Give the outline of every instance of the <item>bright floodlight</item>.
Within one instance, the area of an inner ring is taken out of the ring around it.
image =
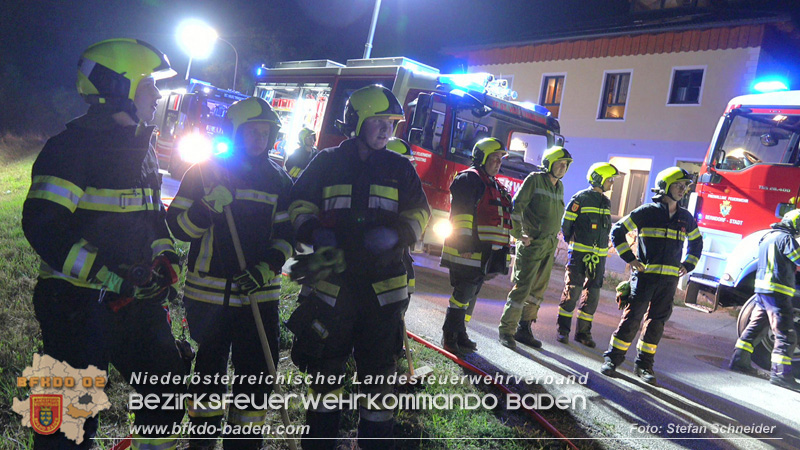
[[[181,23],[178,28],[177,35],[178,41],[183,49],[194,59],[204,59],[209,57],[212,51],[218,36],[217,32],[213,28],[201,21],[194,19],[190,19]]]

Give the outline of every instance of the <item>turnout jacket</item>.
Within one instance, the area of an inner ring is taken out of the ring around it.
[[[567,206],[562,219],[561,226],[564,241],[569,243],[569,250],[595,254],[599,256],[608,256],[609,234],[611,226],[610,201],[604,194],[596,191],[592,188],[587,188],[575,194]]]
[[[296,180],[306,168],[311,160],[315,157],[318,151],[315,147],[311,151],[307,151],[302,146],[293,152],[286,160],[285,165],[285,170],[293,180]]]
[[[344,141],[337,147],[322,150],[311,162],[292,188],[289,214],[299,242],[317,246],[312,236],[315,230],[327,229],[335,235],[336,246],[343,250],[347,267],[346,273],[357,275],[358,279],[371,283],[381,305],[407,299],[407,277],[403,262],[403,252],[420,238],[430,216],[430,209],[419,178],[412,164],[403,156],[385,149],[372,151],[366,161],[361,161],[355,138]],[[379,228],[386,228],[396,231],[398,238],[397,243],[389,250],[377,255],[370,252],[365,246],[364,234]],[[316,285],[317,293],[333,306],[343,277],[335,276]]]
[[[149,264],[155,256],[174,248],[165,220],[165,209],[161,201],[160,188],[161,183],[155,151],[150,142],[154,127],[118,125],[107,108],[97,105],[90,108],[87,114],[68,123],[65,130],[48,140],[33,165],[31,186],[23,206],[22,227],[28,241],[41,258],[39,278],[44,279],[59,279],[79,287],[101,289],[102,285],[95,277],[102,267],[124,277],[129,266],[139,263]]]
[[[509,238],[511,226],[511,199],[504,187],[482,169],[472,167],[457,174],[450,186],[451,197],[450,218],[453,228],[452,234],[445,240],[442,255],[442,265],[451,268],[463,266],[480,268],[484,271],[498,272],[487,267],[490,259],[495,260],[500,257],[500,263],[493,263],[495,267],[508,267],[509,257]],[[470,258],[461,257],[460,253],[472,253]]]
[[[292,182],[286,173],[264,153],[260,157],[229,161],[219,164],[211,161],[194,165],[185,174],[178,192],[167,213],[169,228],[177,239],[191,243],[185,291],[186,298],[203,302],[236,306],[248,303],[246,293],[240,292],[232,277],[241,272],[225,214],[212,214],[200,200],[218,184],[222,184],[230,190],[234,198],[230,206],[248,268],[265,261],[276,275],[272,282],[251,294],[250,298],[259,302],[279,300],[281,267],[292,254],[293,235],[287,211]]]
[[[790,297],[794,295],[795,289],[795,274],[796,266],[800,265],[800,247],[792,234],[778,223],[772,225],[773,230],[766,233],[762,238],[759,244],[758,261],[755,283],[755,292],[764,294],[779,293]]]
[[[670,219],[667,204],[655,200],[650,203],[642,205],[616,223],[612,229],[612,241],[620,257],[629,264],[637,259],[628,244],[625,234],[638,228],[638,258],[645,266],[644,273],[679,277],[680,264],[684,266],[687,272],[691,272],[699,260],[703,246],[702,238],[694,218],[687,210],[678,206],[677,211]],[[684,243],[688,239],[688,250],[685,258],[681,259]]]
[[[546,172],[535,172],[527,176],[513,198],[513,211],[511,216],[513,228],[510,234],[517,239],[521,239],[524,234],[532,239],[537,239],[557,236],[564,211],[564,192],[561,180],[557,181],[554,186],[550,181]]]

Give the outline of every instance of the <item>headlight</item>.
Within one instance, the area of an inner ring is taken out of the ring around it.
[[[212,154],[212,142],[207,137],[196,133],[192,133],[184,136],[179,142],[178,147],[179,154],[182,160],[190,164],[193,164],[204,161],[210,158]]]
[[[443,239],[449,237],[452,232],[452,226],[449,220],[442,219],[435,223],[433,227],[433,230],[435,234]]]

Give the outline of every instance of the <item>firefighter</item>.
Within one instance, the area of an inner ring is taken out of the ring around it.
[[[305,169],[318,152],[315,146],[316,140],[316,133],[311,128],[303,127],[298,136],[299,146],[287,159],[285,163],[285,169],[293,181],[296,180]]]
[[[566,173],[572,161],[570,153],[563,147],[555,146],[545,151],[542,160],[544,171],[532,173],[526,177],[513,199],[512,234],[517,240],[517,249],[512,278],[514,285],[508,296],[499,327],[500,343],[514,350],[517,341],[535,348],[541,348],[541,342],[532,335],[531,324],[537,320],[540,306],[548,284],[554,260],[561,220],[564,210],[564,192],[561,180]]]
[[[191,243],[185,292],[186,313],[192,337],[198,344],[195,373],[206,375],[227,374],[229,352],[236,375],[257,375],[268,372],[249,302],[257,301],[274,362],[279,361],[279,305],[281,267],[292,254],[292,230],[287,211],[291,179],[268,155],[280,127],[280,119],[264,99],[252,97],[232,104],[227,113],[228,127],[227,134],[233,142],[232,151],[191,167],[184,176],[177,194],[168,211],[167,221],[175,238]],[[225,410],[220,407],[189,401],[187,407],[191,423],[202,430],[213,424],[217,433],[193,436],[201,439],[189,441],[192,448],[213,448]],[[230,404],[226,422],[233,426],[265,424],[266,412],[251,405],[245,408]],[[241,272],[224,212],[226,205],[230,208],[248,267]],[[238,382],[233,385],[233,394],[262,395],[271,391],[272,385]],[[261,448],[261,435],[251,437],[251,439],[224,439],[225,449]],[[215,377],[216,384],[193,384],[190,388],[193,394],[223,394],[227,387]]]
[[[771,361],[770,383],[795,391],[800,391],[800,385],[795,381],[792,370],[792,354],[797,342],[797,338],[793,320],[793,308],[792,301],[795,291],[795,266],[800,266],[800,247],[795,239],[800,236],[800,210],[796,209],[784,215],[781,221],[771,225],[772,230],[762,237],[759,244],[758,266],[755,283],[755,304],[750,316],[749,324],[737,341],[730,365],[731,370],[752,374],[751,359],[753,343],[765,328],[770,327],[775,338]]]
[[[612,227],[612,240],[620,257],[634,269],[630,281],[631,292],[620,322],[611,339],[608,351],[604,353],[605,361],[601,368],[601,373],[612,377],[623,360],[638,330],[643,317],[645,321],[637,346],[638,353],[635,363],[635,374],[648,384],[656,384],[656,376],[653,370],[654,357],[666,323],[672,312],[673,299],[680,277],[693,270],[700,258],[702,247],[702,238],[692,214],[678,205],[691,182],[691,174],[678,167],[670,167],[657,174],[653,202],[639,206]],[[627,232],[638,231],[638,254],[634,255],[626,239]],[[688,241],[688,253],[682,258],[684,241]]]
[[[582,293],[574,340],[592,349],[597,346],[591,335],[593,316],[596,310],[603,281],[606,257],[608,253],[609,233],[611,225],[610,201],[604,193],[611,189],[614,179],[619,173],[616,167],[608,163],[596,163],[591,166],[587,174],[590,187],[575,194],[567,206],[562,219],[561,228],[564,241],[568,243],[569,255],[565,277],[565,287],[560,301],[557,322],[557,342],[568,343],[574,309],[579,297]]]
[[[511,199],[504,187],[494,178],[499,172],[503,158],[508,154],[505,145],[497,138],[484,138],[475,144],[472,151],[472,166],[457,174],[450,186],[451,198],[450,220],[453,227],[452,233],[444,242],[441,265],[449,268],[450,283],[454,290],[450,298],[443,327],[442,347],[457,355],[477,351],[477,344],[469,338],[466,329],[483,283],[486,279],[499,273],[507,274],[510,257]]]
[[[154,80],[175,75],[165,55],[148,43],[133,39],[112,39],[97,43],[84,50],[78,62],[77,90],[90,106],[86,114],[68,123],[65,130],[48,140],[32,167],[32,183],[22,212],[22,227],[28,241],[41,258],[40,272],[33,296],[35,314],[42,330],[43,352],[80,370],[92,365],[105,371],[111,362],[127,381],[133,372],[161,375],[184,375],[185,369],[163,307],[178,281],[178,258],[165,221],[165,209],[160,198],[160,178],[155,150],[150,144],[154,128],[145,124],[153,120],[159,93]],[[79,446],[61,432],[50,435],[34,434],[34,448],[90,448],[97,429],[97,416],[85,418],[83,442]],[[135,411],[136,426],[163,425],[170,429],[183,418],[183,409],[168,410],[143,408]],[[132,448],[174,448],[177,436],[169,433],[157,435],[133,435]],[[141,395],[182,394],[186,388],[178,383],[156,384],[132,383],[132,387]]]
[[[429,207],[418,176],[408,160],[385,148],[397,122],[403,118],[402,107],[389,89],[373,84],[355,91],[347,101],[343,122],[337,122],[341,130],[348,138],[337,147],[321,150],[293,186],[289,211],[298,241],[313,246],[315,254],[335,256],[342,253],[347,268],[311,285],[304,285],[301,291],[300,303],[287,324],[295,336],[291,359],[303,371],[313,375],[315,380],[310,387],[311,396],[341,396],[343,392],[342,378],[328,376],[344,374],[347,360],[354,355],[358,377],[388,375],[396,372],[396,355],[401,347],[402,312],[408,303],[407,274],[403,262],[403,252],[419,239],[429,219]],[[359,407],[358,444],[362,449],[393,448],[392,441],[372,438],[392,438],[393,410],[374,409],[377,402],[361,402]],[[308,410],[306,417],[310,430],[302,442],[304,449],[334,448],[340,417],[339,407],[330,409],[322,405]],[[378,397],[391,393],[393,386],[380,376],[379,382],[360,385],[362,393]],[[326,375],[324,382],[318,382],[317,374]]]

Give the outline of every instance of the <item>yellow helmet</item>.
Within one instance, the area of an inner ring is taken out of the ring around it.
[[[94,44],[85,50],[78,61],[78,70],[77,89],[87,103],[100,104],[118,101],[133,100],[139,83],[143,78],[151,76],[157,80],[173,76],[177,73],[172,69],[166,56],[153,46],[143,41],[134,39],[111,39]]]
[[[409,144],[403,140],[399,138],[395,137],[391,137],[388,142],[386,146],[387,150],[393,151],[413,161],[413,156],[411,148]]]
[[[492,153],[502,152],[504,157],[508,153],[503,142],[496,138],[492,137],[488,137],[480,140],[474,145],[472,152],[472,157],[473,165],[477,166],[481,166],[485,165],[488,158]]]
[[[268,102],[261,98],[257,97],[251,97],[246,99],[235,102],[228,108],[226,116],[232,128],[230,132],[231,139],[236,143],[236,138],[239,127],[246,123],[266,122],[271,124],[270,135],[267,145],[268,150],[272,148],[282,125],[279,116],[274,111]]]
[[[784,225],[790,229],[792,234],[800,234],[800,209],[795,209],[785,214],[782,219],[780,223]]]
[[[375,84],[357,90],[351,95],[346,104],[344,116],[344,121],[338,123],[341,131],[348,137],[357,136],[360,134],[361,126],[365,120],[372,117],[383,118],[391,120],[402,120],[405,116],[401,105],[393,93],[388,89],[380,85]]]
[[[548,173],[552,172],[552,166],[556,161],[565,160],[568,164],[567,169],[573,160],[571,154],[564,148],[560,146],[554,146],[544,152],[542,159],[542,165]]]
[[[304,146],[305,144],[305,139],[310,136],[316,136],[316,132],[313,130],[307,127],[303,127],[300,131],[298,135],[298,142],[300,146]]]
[[[620,174],[619,170],[613,165],[609,163],[595,163],[590,168],[587,174],[587,178],[591,186],[603,188],[606,181],[611,178]]]
[[[685,170],[679,167],[675,166],[663,170],[659,172],[656,178],[656,193],[667,194],[670,188],[673,183],[685,181],[692,182],[692,176]]]

